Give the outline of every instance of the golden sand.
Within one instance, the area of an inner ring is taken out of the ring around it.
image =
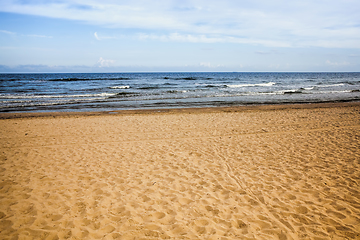
[[[1,114],[0,127],[0,239],[341,239],[360,239],[360,103],[352,104],[284,106],[182,110],[72,114]]]

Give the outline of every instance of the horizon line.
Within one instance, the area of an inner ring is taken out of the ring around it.
[[[111,74],[130,73],[360,73],[360,71],[125,71],[121,72],[115,71],[113,72],[0,72],[0,74]]]

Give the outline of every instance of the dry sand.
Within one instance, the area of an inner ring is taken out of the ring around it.
[[[0,239],[217,239],[360,239],[360,103],[344,104],[287,106],[183,110],[73,114],[1,114],[0,131]]]

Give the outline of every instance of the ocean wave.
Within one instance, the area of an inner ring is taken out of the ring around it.
[[[56,79],[48,79],[48,81],[60,81],[64,82],[73,81],[88,81],[92,79],[86,78],[58,78]]]
[[[190,81],[197,80],[210,80],[214,78],[206,77],[165,77],[162,79],[177,80],[192,80]]]
[[[122,77],[118,77],[102,78],[78,78],[74,77],[76,78],[63,78],[49,79],[46,81],[58,81],[62,82],[77,81],[89,81],[106,80],[130,80],[131,78]]]
[[[185,93],[189,91],[186,90],[170,90],[166,91],[166,93]]]
[[[223,84],[197,84],[198,86],[208,88],[224,88],[228,87],[227,85]]]
[[[128,89],[131,87],[129,86],[125,85],[127,86],[118,86],[108,87],[111,89]]]
[[[182,78],[176,78],[176,80],[197,80],[200,78],[192,77],[186,77]]]
[[[14,95],[2,94],[0,95],[0,99],[41,99],[48,98],[46,99],[57,98],[79,98],[98,97],[106,97],[111,96],[116,94],[114,93],[100,93],[96,94],[84,94],[66,95],[30,95],[26,94],[18,95]]]
[[[13,108],[18,108],[35,107],[48,106],[65,105],[69,104],[86,103],[97,101],[104,101],[104,98],[96,97],[92,97],[94,98],[80,99],[66,99],[56,100],[54,99],[46,102],[32,101],[27,100],[23,101],[11,101],[1,102],[0,105],[0,109]]]
[[[311,95],[322,94],[328,94],[343,93],[347,93],[360,92],[360,88],[359,90],[351,90],[331,91],[323,91],[309,92],[305,92],[300,89],[290,89],[288,90],[275,91],[263,92],[245,92],[233,93],[229,92],[229,94],[222,94],[221,96],[225,97],[228,96],[252,96],[271,95],[282,95],[301,94]]]
[[[355,90],[342,90],[324,91],[316,91],[306,92],[302,91],[302,87],[301,89],[297,89],[287,90],[278,91],[275,93],[280,94],[310,94],[314,95],[319,94],[327,94],[344,93],[350,93],[354,91]]]
[[[119,92],[121,93],[117,93],[107,97],[110,98],[117,98],[132,97],[138,96],[140,95],[139,93],[131,92]]]
[[[258,87],[256,86],[268,87],[272,86],[276,84],[275,82],[270,82],[266,83],[252,84],[241,84],[229,85],[225,85],[230,88],[235,88],[250,87]]]
[[[347,81],[342,82],[347,85],[358,85],[360,82],[360,81],[356,81],[358,82],[354,81],[356,82]]]
[[[323,85],[321,84],[317,85],[317,87],[322,88],[335,87],[342,86],[346,85],[344,83],[340,83],[338,84],[331,84]]]
[[[145,87],[140,87],[137,89],[145,90],[160,89],[160,87],[158,86],[147,86]]]
[[[194,77],[179,77],[181,78],[177,77],[165,77],[162,79],[169,80],[197,80],[200,78]]]
[[[283,94],[299,94],[304,93],[300,90],[291,90],[287,91],[283,91]]]
[[[312,90],[316,87],[303,87],[299,89],[301,90],[305,90],[310,91],[308,90]]]
[[[328,94],[331,93],[329,94],[334,93],[350,93],[354,90],[342,90],[338,91],[319,91],[316,93],[326,94]]]

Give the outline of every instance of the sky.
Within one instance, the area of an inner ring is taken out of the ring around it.
[[[360,72],[360,0],[354,0],[183,0],[0,0],[0,72],[195,72],[329,72]]]

